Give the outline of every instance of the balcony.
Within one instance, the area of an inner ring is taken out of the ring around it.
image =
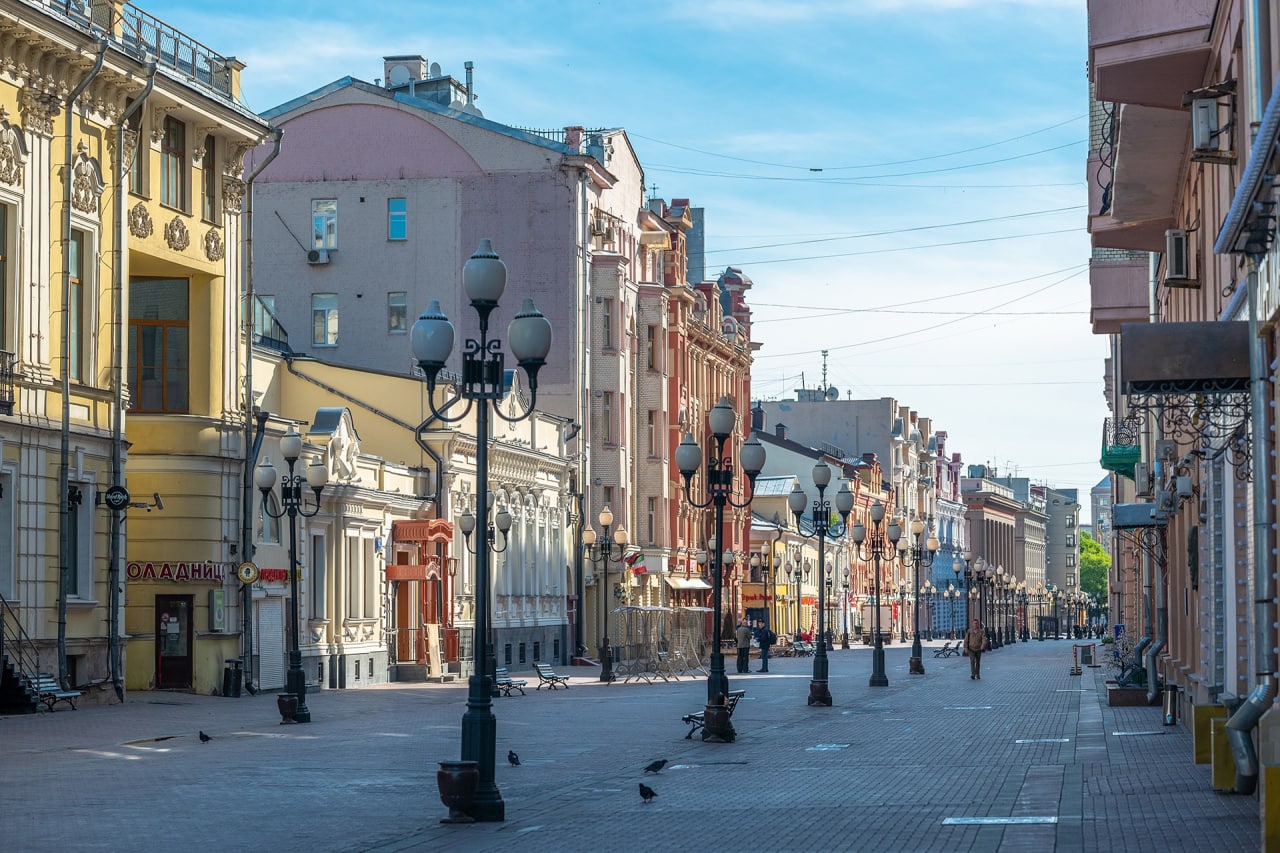
[[[1133,480],[1135,465],[1142,460],[1140,441],[1142,422],[1139,418],[1130,417],[1123,419],[1107,418],[1104,422],[1100,466],[1105,470],[1116,472]]]
[[[1181,108],[1183,94],[1202,85],[1210,53],[1209,36],[1218,0],[1088,0],[1089,65],[1098,100],[1165,108]]]
[[[1090,263],[1090,279],[1091,301],[1090,317],[1093,334],[1118,334],[1122,323],[1149,321],[1148,292],[1148,265],[1145,258],[1124,253],[1116,253],[1116,258],[1094,258]]]
[[[5,351],[0,351],[0,415],[12,416],[15,402],[14,389],[14,370],[15,358],[13,353]]]
[[[1175,195],[1189,150],[1190,115],[1185,111],[1126,105],[1119,109],[1118,138],[1113,154],[1113,168],[1110,172],[1097,153],[1091,154],[1087,168],[1090,187],[1090,232],[1094,247],[1160,252],[1165,250],[1164,230],[1174,227]],[[1111,188],[1107,213],[1102,213],[1102,189],[1109,181]]]

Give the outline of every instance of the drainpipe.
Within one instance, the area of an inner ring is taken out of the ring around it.
[[[253,231],[253,185],[256,178],[279,154],[283,130],[272,127],[268,132],[273,140],[273,149],[245,180],[244,256],[243,260],[246,291],[243,313],[245,318],[245,364],[244,435],[245,454],[241,502],[241,554],[244,561],[251,561],[254,555],[252,528],[252,507],[253,475],[268,413],[256,411],[253,398],[253,350],[256,331],[256,314],[252,251]],[[241,596],[242,624],[242,652],[245,689],[253,696],[258,691],[253,679],[252,587],[242,583]],[[255,419],[257,423],[256,437],[253,430]]]
[[[1156,555],[1149,558],[1149,578],[1153,578],[1155,622],[1154,627],[1155,642],[1145,652],[1145,668],[1147,676],[1147,697],[1149,704],[1155,704],[1161,695],[1157,677],[1158,657],[1167,645],[1167,616],[1166,593],[1167,568],[1166,545],[1167,528],[1161,527],[1157,531]]]
[[[1273,633],[1279,615],[1276,602],[1276,580],[1269,567],[1272,550],[1267,521],[1268,487],[1267,459],[1272,447],[1265,421],[1267,405],[1264,343],[1260,337],[1257,318],[1258,256],[1250,256],[1248,260],[1247,292],[1250,351],[1250,386],[1251,430],[1254,446],[1251,455],[1253,538],[1254,637],[1252,642],[1255,659],[1256,686],[1248,698],[1227,721],[1226,730],[1236,767],[1236,793],[1251,795],[1256,791],[1259,772],[1259,764],[1252,734],[1260,719],[1272,706],[1277,694],[1276,673],[1278,666],[1278,656]]]
[[[70,486],[70,325],[70,244],[73,177],[72,138],[75,101],[87,88],[102,68],[108,43],[105,38],[97,38],[97,57],[93,65],[65,101],[65,126],[62,254],[61,321],[60,335],[61,381],[61,425],[59,479],[57,498],[59,505],[59,563],[57,649],[60,684],[66,689],[70,688],[66,649],[66,633],[67,595],[70,582],[70,561],[76,557],[71,552],[69,516],[76,509],[71,505]]]
[[[128,122],[142,107],[153,89],[158,64],[153,56],[147,62],[147,81],[143,89],[120,117],[116,129],[116,191],[117,201],[114,214],[115,254],[116,259],[113,286],[113,353],[114,377],[110,484],[121,485],[124,480],[123,452],[125,327],[124,308],[126,253],[125,222],[128,199],[126,184],[133,163],[123,160],[125,132]],[[110,676],[118,701],[124,702],[120,640],[121,566],[123,553],[122,540],[125,510],[111,512],[109,548],[109,615],[108,660]],[[134,144],[132,158],[137,158],[139,144]]]

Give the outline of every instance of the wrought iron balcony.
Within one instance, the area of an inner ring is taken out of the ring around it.
[[[15,379],[14,373],[15,357],[13,353],[6,351],[0,351],[0,415],[8,416],[13,414],[15,399],[15,393],[14,389]]]
[[[1142,426],[1142,419],[1135,417],[1129,417],[1122,419],[1107,418],[1104,422],[1100,466],[1105,470],[1116,472],[1132,479],[1134,475],[1134,467],[1142,459],[1140,442]]]

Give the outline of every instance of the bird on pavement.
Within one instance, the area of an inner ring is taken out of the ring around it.
[[[639,787],[640,795],[645,803],[649,803],[657,795],[655,791],[643,783],[639,783]]]
[[[645,767],[643,773],[657,773],[662,770],[664,766],[669,762],[665,759],[660,759],[652,762]]]
[[[202,743],[208,743],[213,738],[202,731],[199,731],[199,738]]]
[[[509,750],[507,758],[511,766],[519,766],[521,762],[518,755],[513,751]]]

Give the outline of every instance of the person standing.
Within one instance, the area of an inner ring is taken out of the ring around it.
[[[986,633],[979,620],[974,618],[970,627],[966,632],[964,640],[964,647],[970,662],[971,674],[971,679],[980,679],[980,664],[982,653],[989,647]]]
[[[761,668],[757,671],[763,673],[768,673],[768,664],[770,649],[772,644],[777,641],[777,635],[763,622],[759,622],[756,635],[761,657]]]
[[[739,621],[735,634],[737,649],[737,673],[749,673],[749,658],[752,633],[744,621]]]

